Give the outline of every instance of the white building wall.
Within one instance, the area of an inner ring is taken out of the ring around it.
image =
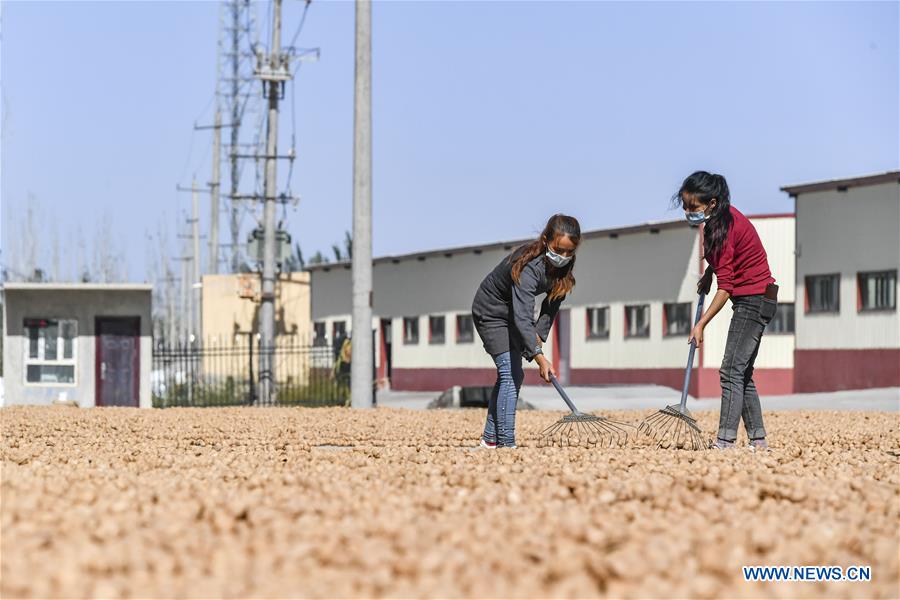
[[[795,279],[794,243],[795,237],[795,218],[791,216],[750,218],[757,231],[763,246],[766,250],[770,268],[779,288],[779,303],[788,303],[795,302],[796,295],[793,283]],[[756,368],[793,368],[795,335],[790,333],[780,334],[765,333],[756,362]],[[718,369],[723,358],[732,311],[730,302],[706,328],[703,355],[703,367]],[[714,282],[707,300],[713,297],[717,288]],[[801,307],[795,306],[795,316]]]
[[[403,318],[394,318],[392,326],[392,350],[393,368],[493,368],[492,359],[486,354],[477,332],[474,333],[474,340],[470,343],[457,343],[455,339],[456,335],[456,311],[445,313],[432,313],[419,317],[419,340],[417,344],[404,344],[403,339]],[[445,316],[445,344],[430,344],[428,340],[428,330],[429,316]],[[544,355],[553,361],[553,337],[552,332],[544,347]],[[526,368],[531,365],[525,362]]]
[[[318,321],[326,324],[326,338],[328,348],[333,349],[333,341],[332,333],[334,323],[343,321],[346,325],[346,330],[348,334],[352,334],[352,315],[348,313],[329,316]],[[380,365],[381,355],[380,337],[375,337],[375,355],[376,365]],[[378,317],[374,316],[372,320],[372,329],[376,331],[380,336],[379,321]],[[309,341],[312,343],[314,338]]]
[[[576,271],[577,286],[562,308],[570,310],[571,369],[623,369],[684,368],[688,350],[687,335],[663,336],[663,304],[669,302],[690,302],[692,319],[697,302],[696,283],[701,273],[699,229],[684,227],[663,227],[657,232],[641,231],[622,233],[617,236],[586,236],[579,250]],[[512,248],[434,256],[421,260],[414,257],[376,263],[374,270],[374,327],[378,329],[380,318],[392,318],[392,360],[394,368],[491,368],[490,360],[485,354],[476,332],[474,343],[457,344],[455,340],[455,315],[469,312],[474,293],[484,277]],[[793,279],[794,218],[788,217],[752,219],[769,254],[770,267],[781,285],[780,302],[790,302],[794,300]],[[350,271],[341,265],[312,272],[313,320],[326,322],[326,331],[330,337],[333,320],[345,320],[350,328]],[[762,368],[791,368],[793,364],[793,335],[769,335],[762,346],[757,365]],[[718,369],[724,350],[730,316],[730,306],[707,328],[704,352],[704,366]],[[624,338],[624,311],[627,304],[649,304],[651,316],[650,338]],[[610,338],[605,340],[588,340],[586,334],[586,308],[590,306],[610,306]],[[428,315],[445,315],[445,344],[428,344]],[[419,344],[403,344],[403,316],[419,317]],[[552,358],[552,332],[544,351]],[[694,365],[699,366],[699,352]]]
[[[578,286],[572,297],[572,369],[602,368],[612,369],[683,368],[687,357],[687,336],[663,336],[663,304],[669,302],[692,302],[692,313],[696,306],[696,282],[699,277],[699,260],[698,231],[686,225],[682,228],[664,230],[654,234],[645,232],[589,241],[579,252]],[[650,304],[650,336],[646,338],[625,338],[625,305]],[[596,306],[610,306],[610,339],[588,340],[586,333],[586,308]]]
[[[857,309],[857,272],[900,269],[900,186],[895,181],[876,185],[852,187],[845,191],[831,190],[799,194],[796,200],[797,222],[797,265],[796,294],[800,300],[797,306],[797,349],[855,349],[900,347],[900,319],[897,311],[861,313]],[[805,276],[840,273],[840,314],[805,314]]]
[[[379,261],[373,267],[374,327],[380,333],[380,319],[392,318],[392,367],[397,368],[491,368],[492,363],[485,353],[476,331],[473,343],[456,344],[456,314],[470,314],[474,294],[482,279],[514,249],[511,244],[508,249],[492,249],[459,253],[431,255],[422,260],[414,256],[392,261]],[[340,264],[326,270],[318,269],[312,272],[312,312],[314,321],[325,322],[330,342],[333,321],[346,320],[349,332],[352,328],[350,309],[351,271]],[[445,344],[428,344],[428,319],[430,315],[445,315]],[[403,343],[403,317],[419,317],[419,344],[409,345]],[[381,366],[380,337],[376,337],[376,364]],[[552,359],[552,335],[545,347],[545,353]]]
[[[421,260],[414,256],[400,259],[395,263],[391,261],[377,261],[373,268],[373,314],[384,318],[433,314],[452,311],[469,312],[475,292],[483,278],[513,249],[487,250],[481,252],[454,253],[449,257],[442,254],[428,256]],[[312,272],[312,314],[315,322],[336,314],[351,314],[351,271],[341,264],[325,269],[318,268]]]
[[[689,348],[687,344],[687,335],[663,336],[663,302],[654,301],[650,303],[650,315],[651,319],[650,336],[646,338],[628,338],[624,337],[625,309],[626,303],[617,302],[602,306],[610,306],[610,339],[586,339],[586,307],[578,307],[573,310],[572,322],[573,328],[572,368],[635,369],[660,368],[684,368]],[[696,306],[696,297],[692,302],[692,316]],[[643,304],[647,302],[635,301],[626,304]]]

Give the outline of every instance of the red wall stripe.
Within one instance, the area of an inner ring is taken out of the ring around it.
[[[496,370],[488,368],[435,368],[407,369],[393,368],[391,389],[402,391],[443,391],[455,385],[493,385],[496,378]],[[653,369],[584,369],[572,368],[570,374],[571,385],[615,385],[654,384],[673,388],[673,398],[680,392],[684,376],[683,368]],[[791,369],[756,369],[754,379],[761,395],[780,395],[793,393],[793,373]],[[692,376],[691,395],[695,397],[712,398],[721,396],[718,369],[694,369]],[[525,385],[543,385],[536,369],[526,369]]]
[[[843,390],[894,387],[900,386],[900,348],[888,349],[857,349],[795,350],[794,356],[795,366],[794,370],[795,388],[797,392],[823,392]]]

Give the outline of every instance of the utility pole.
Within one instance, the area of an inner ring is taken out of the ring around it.
[[[232,62],[231,83],[231,120],[232,124],[230,146],[230,171],[231,187],[230,216],[231,254],[230,267],[232,273],[237,273],[239,269],[239,239],[240,223],[239,204],[234,198],[238,193],[239,181],[238,158],[240,107],[239,97],[240,79],[240,12],[237,0],[232,0],[232,39],[231,58]]]
[[[174,284],[176,280],[169,267],[168,261],[166,265],[165,291],[167,310],[167,323],[168,331],[166,335],[167,342],[167,346],[174,347],[177,337],[176,309],[175,302]]]
[[[213,275],[218,273],[219,254],[218,241],[220,191],[221,131],[222,127],[221,110],[217,108],[215,116],[213,135],[213,152],[212,179],[210,183],[210,228],[208,244],[208,272]]]
[[[276,199],[277,187],[276,172],[278,125],[278,102],[284,82],[290,78],[289,66],[286,62],[286,57],[281,51],[281,0],[273,0],[273,13],[271,53],[267,61],[260,56],[257,76],[262,80],[268,102],[267,137],[265,164],[264,208],[263,213],[263,255],[261,297],[258,328],[260,336],[259,373],[259,397],[262,404],[271,404],[274,400],[274,352],[276,255]]]
[[[181,263],[180,284],[180,307],[181,319],[179,319],[179,341],[185,345],[189,345],[189,333],[192,327],[191,311],[189,309],[188,282],[189,278],[188,273],[188,262],[191,260],[189,256],[184,255],[176,258]]]
[[[373,404],[373,342],[371,333],[372,311],[372,156],[371,101],[371,0],[356,0],[355,61],[354,154],[352,284],[352,322],[351,403],[353,408],[371,408]]]
[[[200,324],[201,319],[200,312],[201,293],[200,244],[199,219],[199,197],[196,178],[192,182],[192,215],[191,219],[192,255],[192,264],[191,303],[191,327],[188,333],[189,339],[192,334],[195,340],[199,340]]]

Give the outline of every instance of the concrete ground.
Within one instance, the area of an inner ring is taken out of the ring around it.
[[[761,402],[764,410],[844,410],[900,412],[900,388],[885,388],[864,390],[762,397]],[[658,409],[680,401],[680,392],[671,388],[652,385],[631,385],[627,386],[568,387],[567,392],[578,408],[584,411],[613,410],[624,409],[643,410]],[[378,391],[378,406],[424,410],[430,402],[439,396],[440,392],[416,392]],[[565,405],[552,386],[524,386],[520,397],[540,410],[566,410]],[[688,408],[692,410],[719,410],[719,399],[688,399]]]

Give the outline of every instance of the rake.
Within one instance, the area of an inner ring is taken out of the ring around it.
[[[557,445],[561,447],[582,446],[594,446],[611,447],[615,445],[622,445],[627,442],[629,434],[627,428],[634,428],[631,425],[607,418],[584,413],[578,410],[555,376],[551,374],[551,382],[572,412],[541,432],[538,444],[539,448]]]
[[[690,343],[690,347],[680,404],[666,406],[643,421],[638,428],[638,432],[652,438],[657,444],[657,448],[668,448],[697,450],[706,449],[708,444],[695,420],[686,406],[694,357],[697,343],[692,339]],[[700,293],[694,323],[699,322],[703,309],[705,294]]]

